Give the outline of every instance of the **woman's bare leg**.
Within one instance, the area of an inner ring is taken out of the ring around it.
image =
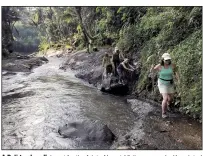
[[[167,107],[169,111],[171,110],[170,105],[172,101],[173,97],[173,93],[169,93],[168,95],[167,102]]]
[[[169,106],[172,101],[174,94],[173,93],[169,93],[168,96],[168,102],[167,100],[168,104]]]
[[[167,103],[168,99],[168,94],[166,93],[162,93],[163,100],[162,103],[162,115],[165,114],[166,114]]]

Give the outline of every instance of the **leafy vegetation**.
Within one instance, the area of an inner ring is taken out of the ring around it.
[[[12,30],[16,28],[15,27],[14,25],[16,21],[20,20],[18,16],[18,10],[20,10],[20,8],[17,9],[12,7],[2,7],[2,54],[5,58],[6,57],[8,56],[11,51],[12,53],[12,43],[14,39],[13,40]]]
[[[160,60],[161,55],[165,52],[169,52],[172,56],[174,62],[178,68],[181,81],[180,85],[176,84],[177,90],[181,95],[181,109],[185,112],[201,119],[201,105],[202,101],[201,95],[202,69],[202,32],[201,28],[202,26],[201,7],[160,7],[158,8],[154,7],[152,8],[148,8],[146,13],[140,20],[137,24],[131,25],[121,30],[121,37],[118,43],[121,48],[131,50],[132,54],[140,52],[141,71],[139,81],[137,86],[135,86],[135,90],[142,90],[146,85],[148,78],[149,69],[152,64],[158,64]]]

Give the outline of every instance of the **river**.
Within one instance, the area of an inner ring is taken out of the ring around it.
[[[108,125],[108,126],[116,136],[123,135],[131,130],[134,126],[135,117],[133,112],[127,104],[125,98],[106,94],[99,91],[95,88],[75,78],[73,71],[66,71],[58,70],[59,66],[63,59],[50,58],[48,63],[36,68],[30,73],[10,73],[3,70],[2,85],[2,148],[5,149],[108,149],[109,145],[98,146],[94,144],[80,144],[73,139],[62,138],[58,133],[58,128],[63,125],[72,121],[80,121],[92,119],[95,120],[99,120]]]

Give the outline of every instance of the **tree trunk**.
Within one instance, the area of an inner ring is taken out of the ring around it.
[[[91,43],[90,42],[91,39],[92,41],[95,40],[95,37],[92,37],[87,31],[84,25],[83,24],[81,14],[81,7],[75,7],[79,20],[79,22],[81,26],[83,35],[84,35],[85,43],[87,48],[88,54],[90,51],[89,52],[90,48],[91,44],[90,46]]]

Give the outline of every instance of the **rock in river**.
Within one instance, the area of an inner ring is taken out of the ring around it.
[[[109,128],[104,124],[99,121],[86,121],[80,122],[82,121],[75,121],[77,122],[72,122],[65,125],[61,127],[59,127],[58,133],[65,138],[78,138],[82,141],[87,141],[91,142],[93,141],[99,143],[106,142],[111,143],[115,140],[115,136]]]

